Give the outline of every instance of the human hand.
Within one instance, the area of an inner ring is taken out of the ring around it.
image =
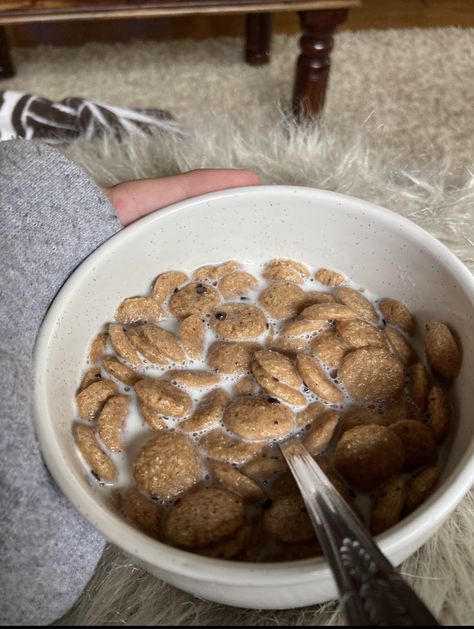
[[[247,170],[225,169],[200,169],[173,176],[124,182],[104,190],[116,212],[121,223],[125,226],[146,215],[173,203],[206,193],[230,188],[255,185],[260,183],[259,177],[254,173]]]

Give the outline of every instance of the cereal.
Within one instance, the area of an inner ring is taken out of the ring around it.
[[[233,340],[248,339],[256,338],[266,331],[267,322],[264,314],[261,309],[254,305],[250,304],[243,304],[231,303],[219,306],[218,310],[214,311],[211,318],[211,327],[217,334],[225,339]]]
[[[169,359],[162,355],[141,333],[140,328],[127,329],[126,336],[132,347],[141,354],[148,361],[153,364],[162,364],[166,365],[169,363]]]
[[[324,321],[351,319],[355,318],[357,316],[354,310],[347,306],[336,302],[332,303],[319,303],[306,307],[301,313],[301,318],[313,320]]]
[[[252,534],[252,527],[248,524],[244,524],[230,539],[214,544],[199,550],[199,554],[209,557],[221,559],[231,559],[233,558],[242,551],[250,539]]]
[[[407,483],[407,492],[405,506],[404,510],[407,515],[420,506],[429,496],[435,487],[440,477],[441,473],[440,469],[435,466],[424,469],[409,479]]]
[[[253,395],[256,391],[256,383],[253,377],[249,376],[244,376],[237,381],[233,388],[233,392],[236,396],[243,395]]]
[[[219,383],[221,378],[216,374],[211,372],[199,370],[169,370],[166,375],[168,377],[173,381],[173,384],[179,384],[191,388],[207,388]]]
[[[271,377],[292,387],[298,388],[301,384],[301,380],[298,373],[291,360],[287,357],[275,351],[266,349],[258,351],[254,354],[254,359]]]
[[[347,287],[340,287],[335,290],[335,295],[338,301],[347,306],[356,313],[356,316],[360,317],[372,323],[376,324],[379,322],[379,318],[372,304],[360,291]]]
[[[162,355],[171,360],[180,363],[185,360],[185,355],[183,350],[179,344],[176,336],[171,332],[151,323],[147,323],[138,328],[138,333],[154,348]]]
[[[394,525],[400,520],[404,508],[406,497],[406,484],[403,476],[395,476],[382,486],[376,494],[371,514],[370,529],[372,535],[378,535]]]
[[[79,392],[87,388],[91,383],[99,382],[102,378],[100,368],[90,368],[84,375],[81,381],[78,391]]]
[[[336,323],[336,329],[338,334],[350,348],[355,349],[365,347],[380,347],[385,348],[387,345],[383,332],[366,321],[358,319],[342,320]]]
[[[309,339],[304,338],[292,337],[277,337],[270,345],[271,349],[284,353],[291,356],[296,354],[300,352],[304,352],[308,347],[310,342]]]
[[[343,430],[345,431],[361,425],[369,425],[373,424],[382,425],[387,425],[388,422],[385,416],[370,408],[364,407],[352,407],[343,414],[342,422]]]
[[[303,441],[304,445],[313,456],[320,454],[329,444],[334,434],[339,421],[339,413],[332,411],[328,411],[313,422],[310,432],[307,434]]]
[[[77,423],[74,427],[74,435],[77,446],[87,464],[96,478],[100,481],[108,483],[113,483],[117,477],[117,471],[111,459],[103,452],[98,443],[91,428]]]
[[[207,362],[209,366],[215,368],[220,372],[226,374],[230,374],[246,372],[250,369],[250,363],[253,356],[254,352],[260,349],[260,345],[255,343],[241,342],[242,343],[232,342],[216,341],[209,349],[207,356]]]
[[[246,443],[231,437],[219,429],[214,429],[202,437],[200,441],[201,446],[209,458],[224,462],[240,465],[246,463],[260,454],[265,447],[265,443]]]
[[[299,372],[303,379],[305,385],[319,397],[331,403],[338,403],[342,401],[343,395],[336,385],[326,377],[322,369],[314,358],[305,354],[298,354],[296,360],[296,365]]]
[[[109,324],[108,331],[112,346],[118,357],[134,366],[139,367],[141,366],[141,361],[136,350],[130,342],[121,324]]]
[[[169,271],[159,275],[155,281],[152,292],[152,298],[159,304],[163,304],[165,300],[170,296],[173,291],[183,284],[188,281],[188,277],[185,273],[178,271]]]
[[[160,413],[150,406],[145,403],[137,395],[137,401],[139,410],[142,417],[146,422],[151,429],[158,431],[167,429],[167,426],[163,418]]]
[[[424,340],[426,353],[430,364],[432,368],[438,375],[447,380],[451,380],[458,375],[461,365],[462,360],[460,347],[451,331],[444,323],[437,321],[430,321],[426,326],[425,336]]]
[[[168,306],[171,313],[179,319],[184,319],[191,315],[195,314],[202,315],[212,310],[220,302],[220,296],[217,290],[211,286],[193,282],[180,289],[172,295]]]
[[[230,492],[223,489],[211,488],[205,488],[185,496],[173,507],[164,524],[164,531],[167,538],[175,545],[182,548],[201,548],[227,539],[235,533],[242,525],[244,518],[244,511],[241,498]]]
[[[402,420],[409,419],[420,421],[422,421],[423,417],[421,412],[411,399],[404,399],[388,405],[384,406],[383,412],[383,416],[385,419],[387,424],[392,424]]]
[[[244,397],[230,404],[225,411],[223,421],[225,426],[237,436],[250,441],[261,441],[281,438],[290,433],[294,427],[294,414],[290,408],[276,401],[262,397]]]
[[[385,333],[392,348],[395,354],[405,366],[410,366],[418,361],[418,357],[414,349],[400,332],[394,328],[386,327]]]
[[[246,295],[248,292],[256,287],[258,283],[257,279],[252,275],[248,273],[240,271],[236,271],[222,277],[218,284],[218,288],[224,297],[228,297]]]
[[[307,426],[311,424],[317,420],[321,415],[327,411],[327,407],[319,402],[315,402],[310,404],[302,411],[296,414],[296,425],[302,427]]]
[[[217,462],[209,462],[208,469],[217,484],[241,496],[244,501],[255,502],[265,498],[265,494],[257,484],[250,478],[229,464]]]
[[[82,419],[92,421],[106,400],[117,393],[117,387],[111,380],[101,380],[92,383],[76,395],[76,402],[79,414]]]
[[[287,472],[282,475],[273,483],[272,488],[272,497],[276,498],[286,496],[292,494],[300,495],[299,489],[295,479],[291,472]]]
[[[385,402],[399,398],[403,390],[404,384],[404,369],[402,364],[385,349],[381,348],[368,347],[354,350],[345,356],[338,371],[338,376],[348,392],[355,400],[369,402]]]
[[[160,304],[153,299],[145,297],[132,297],[124,300],[117,309],[114,317],[117,322],[124,324],[131,324],[144,321],[156,321],[163,318],[164,314]]]
[[[438,452],[436,443],[434,438],[428,427],[421,422],[407,419],[394,423],[388,428],[395,433],[400,439],[405,450],[406,455],[405,468],[408,470],[413,470],[436,463]]]
[[[437,443],[440,444],[444,442],[449,432],[451,421],[451,411],[449,402],[442,388],[435,385],[430,390],[428,398],[427,408],[428,414],[427,425],[434,436]]]
[[[230,261],[218,266],[212,265],[204,266],[198,269],[193,275],[193,279],[199,281],[210,281],[212,282],[218,280],[225,275],[232,272],[240,270],[240,264],[234,261]]]
[[[252,372],[257,382],[268,395],[272,397],[292,405],[299,406],[306,406],[307,400],[304,394],[294,388],[279,381],[267,371],[266,371],[255,359],[251,366]]]
[[[129,386],[133,386],[136,382],[142,378],[142,376],[115,358],[111,357],[106,357],[103,361],[103,366],[106,372],[118,380]]]
[[[372,491],[388,480],[392,476],[400,473],[405,462],[405,453],[402,442],[396,434],[384,426],[376,425],[361,425],[344,432],[336,447],[334,455],[334,464],[336,469],[348,483],[363,491]]]
[[[281,332],[282,336],[300,336],[317,332],[326,327],[327,322],[323,321],[300,319],[302,318],[298,318],[288,322],[283,328]]]
[[[204,396],[198,406],[191,418],[180,423],[180,429],[189,432],[198,432],[207,429],[217,422],[221,420],[225,409],[230,401],[229,395],[222,389],[218,388],[211,391]]]
[[[178,338],[179,338],[179,342],[184,349],[189,358],[200,360],[204,347],[205,327],[203,319],[198,315],[190,315],[190,316],[181,321]]]
[[[294,260],[284,259],[276,259],[267,263],[262,274],[264,278],[273,281],[285,281],[300,284],[304,282],[309,276],[309,271],[304,265]]]
[[[140,530],[144,533],[156,539],[160,539],[160,523],[162,512],[159,506],[154,502],[148,499],[142,494],[136,490],[129,490],[122,495],[121,500],[121,506],[125,516],[131,522]]]
[[[345,342],[340,339],[337,334],[332,331],[327,331],[315,337],[311,344],[311,352],[322,362],[329,367],[333,369],[338,369],[344,355],[348,352],[348,348]]]
[[[379,303],[380,310],[385,320],[389,323],[398,327],[411,336],[414,334],[416,326],[416,321],[414,317],[407,307],[402,303],[396,300],[390,299],[384,299]]]
[[[157,380],[145,379],[140,381],[134,386],[139,400],[144,404],[151,407],[156,411],[161,413],[166,416],[176,417],[179,418],[188,415],[192,406],[192,400],[187,393],[177,388],[167,381]]]
[[[414,402],[421,411],[425,410],[428,399],[430,385],[429,378],[426,367],[423,363],[419,362],[413,366],[411,371],[410,392],[412,398]]]
[[[89,349],[88,356],[88,360],[91,365],[95,365],[99,361],[101,357],[105,352],[107,347],[108,341],[108,337],[107,333],[99,333],[93,340]]]
[[[335,303],[336,299],[333,294],[322,291],[307,291],[304,303],[305,308],[306,307],[317,304],[324,303]]]
[[[287,543],[310,541],[315,538],[315,532],[302,498],[299,495],[291,494],[289,495],[276,498],[271,506],[264,514],[264,529],[269,536],[277,540]]]
[[[201,480],[201,460],[198,452],[190,439],[183,434],[163,432],[151,438],[140,450],[135,460],[133,467],[134,478],[138,488],[152,497],[167,500],[171,499],[196,485]]]
[[[315,279],[319,282],[328,286],[340,286],[347,283],[347,280],[344,275],[335,271],[324,268],[320,268],[315,274]]]
[[[254,459],[245,465],[243,469],[246,475],[259,480],[265,479],[282,472],[287,469],[287,464],[283,457],[279,456],[271,455],[271,450],[265,454]]]
[[[277,320],[294,318],[305,304],[306,295],[305,291],[297,285],[290,282],[278,282],[272,284],[262,291],[259,297],[259,302],[270,315],[272,317]]]
[[[123,448],[122,432],[124,427],[125,421],[127,417],[130,399],[127,395],[116,395],[108,399],[99,414],[97,424],[96,433],[104,445],[112,452],[121,452]]]

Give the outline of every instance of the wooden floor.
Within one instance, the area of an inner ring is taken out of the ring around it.
[[[244,28],[244,16],[211,16],[170,18],[158,20],[132,20],[94,21],[68,23],[25,25],[7,28],[10,41],[15,46],[29,46],[41,43],[51,43],[59,45],[79,45],[87,41],[99,41],[114,42],[140,38],[162,40],[178,38],[194,38],[199,39],[222,36],[242,36]],[[474,0],[362,0],[362,8],[351,10],[349,18],[342,29],[358,30],[372,28],[378,29],[393,28],[457,26],[474,27]],[[299,32],[296,14],[284,13],[274,15],[274,32],[292,33]]]

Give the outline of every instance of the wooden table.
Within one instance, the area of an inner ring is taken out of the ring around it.
[[[299,15],[302,31],[300,42],[301,52],[297,60],[293,96],[293,111],[297,117],[304,118],[318,115],[323,107],[328,79],[334,30],[345,20],[349,8],[359,4],[359,0],[253,0],[174,0],[14,0],[0,0],[0,79],[13,76],[14,69],[4,28],[1,25],[38,22],[93,19],[137,18],[207,14],[225,14],[246,13],[246,38],[245,57],[248,63],[256,65],[268,63],[270,58],[271,28],[271,12],[297,11]]]

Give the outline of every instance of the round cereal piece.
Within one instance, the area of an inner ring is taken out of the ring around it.
[[[176,335],[169,331],[151,323],[148,323],[141,326],[137,329],[139,334],[155,348],[159,353],[175,362],[182,363],[185,359],[185,354],[178,342]]]
[[[440,387],[435,385],[430,390],[428,398],[427,411],[428,416],[427,425],[434,436],[437,443],[440,444],[444,442],[449,432],[451,423],[451,411],[449,402],[444,390]]]
[[[418,408],[422,411],[426,408],[429,394],[430,384],[428,373],[424,363],[418,362],[411,368],[410,391],[411,397]]]
[[[426,353],[429,362],[432,368],[438,375],[447,380],[451,380],[458,375],[461,365],[462,360],[460,348],[453,334],[447,325],[439,321],[430,321],[426,326],[425,336],[424,340]]]
[[[226,489],[241,496],[244,501],[255,502],[265,499],[265,495],[261,488],[250,478],[231,465],[219,462],[208,462],[208,469],[216,483]]]
[[[139,328],[131,328],[126,331],[126,337],[132,347],[138,352],[148,361],[153,364],[160,364],[167,365],[170,360],[166,357],[142,335]]]
[[[187,393],[177,388],[167,381],[148,379],[144,379],[135,384],[135,388],[139,401],[164,415],[179,418],[188,415],[192,406],[192,399]]]
[[[205,321],[198,315],[190,315],[190,316],[181,321],[178,338],[179,338],[179,342],[184,349],[188,357],[195,360],[199,360],[201,358],[204,347],[205,329]]]
[[[332,411],[328,411],[314,421],[309,432],[304,438],[303,443],[307,450],[314,456],[320,454],[329,444],[333,436],[338,425],[340,416],[339,413]]]
[[[176,433],[163,432],[151,438],[140,450],[133,464],[133,473],[137,487],[148,495],[163,500],[168,500],[195,486],[201,479],[201,459],[196,448],[188,437],[182,434]]]
[[[162,515],[162,511],[158,505],[136,490],[128,490],[121,495],[121,509],[128,520],[136,526],[139,530],[155,539],[160,539],[160,523]]]
[[[294,283],[288,282],[279,282],[272,284],[262,291],[259,297],[259,302],[269,314],[273,318],[278,320],[294,318],[299,312],[304,305],[306,297],[305,291]]]
[[[333,382],[329,380],[315,358],[305,354],[298,354],[296,360],[296,366],[302,378],[305,385],[314,393],[319,397],[331,403],[337,403],[341,402],[343,398],[343,394]]]
[[[90,467],[93,475],[100,481],[106,483],[112,483],[116,481],[117,477],[117,470],[113,462],[103,451],[99,445],[91,428],[80,424],[75,424],[73,431],[75,440],[79,450],[88,466]]]
[[[300,315],[301,318],[305,319],[323,321],[341,320],[348,319],[353,319],[357,317],[356,312],[344,304],[333,302],[329,303],[318,303],[304,308]]]
[[[164,302],[173,291],[188,281],[188,277],[184,272],[178,271],[169,271],[159,275],[155,281],[152,292],[152,299],[162,305]]]
[[[317,335],[311,343],[311,351],[319,360],[332,369],[338,369],[342,360],[342,359],[349,349],[345,342],[333,331],[328,331]]]
[[[251,395],[256,393],[257,384],[252,376],[244,376],[239,379],[236,383],[233,388],[233,394],[237,396],[244,395]]]
[[[416,351],[399,331],[393,328],[387,327],[385,331],[386,336],[395,354],[405,366],[410,366],[418,361],[418,357]]]
[[[254,355],[254,360],[273,378],[292,387],[296,388],[301,385],[301,380],[297,371],[292,362],[289,358],[282,354],[272,350],[265,349],[256,352]]]
[[[416,320],[405,304],[393,299],[383,299],[379,304],[380,311],[387,322],[398,327],[411,336],[414,334],[416,326]]]
[[[292,405],[299,406],[307,405],[307,400],[304,394],[292,387],[279,381],[262,367],[255,359],[251,366],[252,372],[256,380],[263,390],[270,396],[277,399]]]
[[[363,295],[361,291],[346,287],[340,287],[335,290],[336,299],[341,303],[344,304],[357,313],[357,316],[362,318],[372,323],[376,324],[379,322],[379,318],[371,302]]]
[[[440,468],[434,466],[425,469],[417,473],[408,480],[407,485],[407,491],[404,511],[407,515],[412,512],[417,508],[427,499],[434,489],[439,480],[441,473]]]
[[[296,422],[297,426],[301,427],[305,427],[310,425],[321,417],[321,415],[327,411],[327,407],[319,402],[315,402],[310,404],[302,411],[296,414]]]
[[[268,450],[263,455],[256,458],[251,461],[242,468],[246,475],[254,479],[260,480],[267,479],[288,469],[288,467],[284,458],[276,454],[274,450]]]
[[[139,380],[142,379],[142,376],[124,364],[114,357],[107,356],[103,360],[103,366],[106,372],[118,380],[127,385],[132,386]]]
[[[370,529],[372,535],[377,535],[387,530],[399,522],[404,508],[406,497],[406,484],[404,478],[398,475],[389,480],[378,490],[371,510]]]
[[[405,468],[408,470],[413,470],[433,464],[437,461],[438,449],[434,438],[428,427],[420,421],[408,420],[402,420],[390,425],[389,429],[395,433],[401,439],[406,455]]]
[[[388,425],[393,424],[401,420],[410,419],[419,421],[423,421],[423,417],[422,414],[416,405],[409,399],[403,399],[389,405],[384,406],[383,411],[383,415]]]
[[[141,416],[152,430],[159,431],[167,429],[167,425],[164,420],[161,414],[153,408],[145,403],[137,396],[137,400],[139,411]]]
[[[225,411],[223,421],[225,426],[237,436],[250,441],[261,441],[281,438],[289,434],[294,429],[294,414],[290,408],[276,400],[260,397],[247,397],[239,399],[228,406]]]
[[[325,285],[330,286],[339,286],[347,284],[347,278],[342,274],[330,269],[324,268],[320,268],[315,274],[315,279],[319,282]]]
[[[250,290],[255,289],[258,283],[257,279],[252,275],[246,272],[237,271],[224,276],[219,282],[218,288],[223,295],[227,298],[228,297],[246,295]]]
[[[209,312],[220,302],[220,296],[218,291],[210,285],[194,282],[183,287],[173,294],[170,300],[168,308],[171,313],[179,319],[184,319],[191,315],[196,314],[201,315]]]
[[[291,472],[286,472],[273,482],[271,493],[272,497],[275,498],[286,496],[292,494],[300,495],[300,491],[297,484],[295,479]]]
[[[279,336],[271,343],[269,347],[274,350],[292,357],[298,353],[306,351],[308,349],[310,342],[309,338],[291,337],[283,337]]]
[[[263,450],[266,444],[262,443],[245,443],[238,439],[233,438],[220,429],[213,429],[201,438],[200,445],[209,458],[219,461],[239,465],[244,464],[258,456]]]
[[[362,491],[371,491],[376,489],[394,475],[400,473],[405,462],[405,451],[400,438],[386,427],[378,425],[360,425],[344,432],[336,447],[334,455],[334,464],[336,469],[348,483]]]
[[[198,549],[228,539],[242,526],[244,519],[244,510],[242,500],[239,496],[223,489],[213,488],[208,487],[187,495],[177,502],[168,515],[164,524],[164,531],[167,538],[171,543],[181,548]]]
[[[264,278],[273,281],[285,281],[300,284],[304,282],[309,276],[309,272],[306,266],[294,260],[288,259],[276,259],[267,263],[262,274]]]
[[[114,382],[107,380],[100,380],[90,384],[86,388],[81,390],[76,396],[76,403],[78,408],[79,416],[83,419],[91,421],[93,420],[100,409],[108,399],[117,393],[117,387]]]
[[[252,358],[255,351],[259,350],[261,346],[255,343],[244,342],[240,343],[234,342],[216,341],[209,349],[206,360],[209,366],[225,374],[234,374],[249,371]]]
[[[308,514],[303,500],[299,495],[291,494],[289,495],[276,498],[269,509],[265,511],[263,520],[265,532],[272,538],[285,543],[291,543],[309,541],[315,539],[315,531]]]
[[[346,344],[353,349],[364,347],[380,347],[387,348],[387,343],[383,331],[369,323],[363,320],[357,319],[351,320],[344,320],[336,322],[336,328],[337,332]]]
[[[387,426],[388,422],[384,415],[382,415],[373,409],[365,407],[352,407],[344,413],[342,424],[343,431],[349,430],[357,426],[364,425],[369,425],[374,424]]]
[[[215,385],[219,383],[220,379],[219,375],[211,372],[199,370],[171,370],[166,373],[166,377],[170,378],[173,382],[173,384],[179,384],[191,388],[207,388]]]
[[[401,396],[404,386],[404,368],[400,361],[390,354],[388,350],[381,348],[368,347],[354,350],[345,356],[338,371],[338,376],[349,394],[355,401],[376,402],[386,402],[397,399]]]
[[[131,324],[146,321],[156,321],[164,318],[164,314],[161,305],[153,299],[146,297],[133,297],[123,300],[117,309],[114,317],[116,321],[122,324]]]
[[[217,334],[225,339],[233,340],[248,339],[252,339],[257,337],[264,333],[267,329],[267,322],[264,314],[261,309],[256,306],[251,304],[229,303],[221,306],[213,312],[211,319],[211,327]]]
[[[121,324],[109,324],[108,329],[108,334],[113,348],[119,358],[121,358],[126,362],[136,367],[140,367],[142,364],[136,349],[132,345]]]
[[[283,328],[281,332],[282,336],[300,336],[310,334],[321,331],[327,327],[327,321],[307,320],[298,318],[288,322]]]
[[[101,357],[105,352],[107,348],[108,340],[108,333],[99,333],[94,339],[91,344],[89,350],[88,354],[88,358],[89,364],[94,365],[99,361]]]
[[[97,423],[96,432],[103,444],[112,452],[122,452],[123,448],[123,441],[122,434],[128,412],[130,401],[130,397],[125,395],[116,395],[107,400],[99,414]]]
[[[100,368],[95,368],[95,367],[86,371],[82,379],[78,389],[78,393],[83,390],[87,388],[91,384],[101,381],[102,379]]]
[[[194,280],[199,281],[215,282],[225,275],[232,272],[237,271],[241,268],[240,264],[234,261],[229,261],[220,265],[209,265],[201,267],[194,272],[193,277]]]
[[[249,524],[244,524],[230,539],[207,547],[199,550],[199,554],[208,557],[227,560],[232,559],[242,551],[251,538],[252,532],[252,526]]]
[[[221,420],[225,409],[230,401],[230,397],[225,390],[219,388],[211,391],[203,397],[191,418],[180,423],[180,429],[192,433],[204,430]]]
[[[304,308],[308,307],[312,305],[324,303],[335,303],[336,301],[335,297],[330,293],[322,291],[307,291],[304,303]]]

